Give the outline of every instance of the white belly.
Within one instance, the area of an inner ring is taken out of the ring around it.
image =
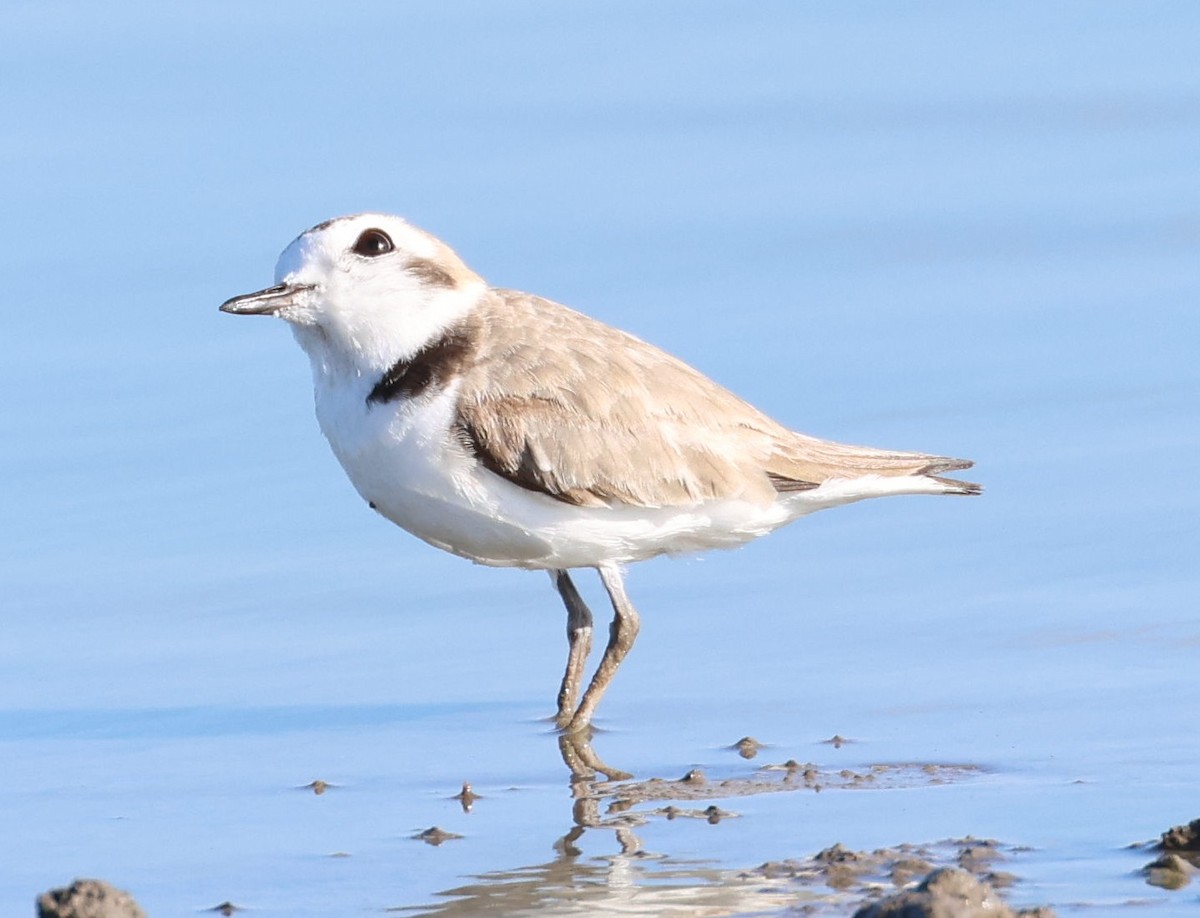
[[[428,543],[481,564],[533,568],[562,568],[594,566],[604,561],[630,562],[665,553],[684,553],[738,545],[772,530],[807,511],[790,500],[764,507],[741,501],[714,502],[689,508],[583,508],[519,487],[487,470],[449,435],[455,394],[453,389],[417,402],[398,402],[368,407],[361,386],[338,388],[317,386],[317,413],[322,429],[356,489],[380,514]]]

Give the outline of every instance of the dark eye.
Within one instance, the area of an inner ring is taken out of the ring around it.
[[[353,247],[354,253],[367,257],[376,257],[393,251],[394,245],[390,237],[383,231],[379,229],[367,229],[359,236]]]

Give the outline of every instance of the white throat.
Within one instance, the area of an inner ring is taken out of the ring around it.
[[[383,291],[359,288],[353,291],[354,302],[343,301],[344,291],[323,291],[321,315],[315,323],[293,323],[292,328],[297,341],[310,358],[315,376],[344,375],[375,379],[399,361],[411,359],[428,345],[437,341],[471,312],[488,289],[481,280],[450,289],[423,286],[402,275],[400,279],[411,283],[390,284]]]

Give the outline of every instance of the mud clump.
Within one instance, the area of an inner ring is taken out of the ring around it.
[[[898,888],[905,887],[918,878],[928,873],[933,869],[933,865],[923,858],[903,856],[892,862],[889,873],[889,879]]]
[[[1045,908],[1015,911],[1002,902],[994,889],[961,867],[947,867],[934,870],[914,889],[896,893],[877,902],[865,905],[854,913],[854,918],[1051,918],[1055,912]]]
[[[1163,833],[1156,849],[1166,852],[1200,854],[1200,819],[1196,819],[1185,825],[1176,826]]]
[[[823,770],[814,763],[799,763],[789,760],[783,763],[762,765],[752,773],[725,778],[711,778],[695,767],[678,779],[653,778],[642,780],[595,782],[593,786],[598,795],[624,801],[628,806],[662,800],[691,801],[749,796],[756,794],[804,791],[817,792],[836,789],[857,790],[926,786],[967,781],[983,773],[983,769],[976,765],[917,763],[874,764],[858,769]]]
[[[1026,850],[989,839],[966,837],[922,845],[907,844],[871,851],[855,851],[837,843],[808,858],[764,863],[756,872],[767,880],[784,881],[807,887],[807,911],[818,912],[813,896],[823,899],[814,887],[824,886],[835,893],[825,905],[845,908],[841,914],[849,914],[857,906],[856,918],[976,918],[1048,918],[1055,913],[1048,909],[1017,911],[1004,904],[997,890],[1011,886],[1016,881],[1014,875],[994,869],[1014,853]]]
[[[744,736],[729,748],[736,750],[743,759],[753,759],[764,746],[764,745],[752,737],[748,736]]]
[[[474,792],[470,783],[464,782],[461,791],[451,798],[459,802],[464,813],[470,813],[476,801],[481,799],[481,795]]]
[[[464,836],[442,829],[437,826],[433,826],[411,836],[412,839],[422,841],[432,846],[437,847],[443,845],[446,841],[462,839]]]
[[[100,880],[88,879],[78,879],[68,887],[51,890],[41,895],[37,901],[37,918],[146,918],[146,914],[129,893],[119,890]]]
[[[1200,863],[1200,819],[1196,819],[1187,824],[1173,827],[1162,833],[1159,841],[1150,846],[1152,850],[1161,852],[1160,856],[1143,867],[1140,871],[1149,885],[1170,890],[1177,890],[1189,885]]]

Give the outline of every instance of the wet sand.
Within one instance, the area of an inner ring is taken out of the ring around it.
[[[916,885],[937,869],[961,868],[1012,907],[1121,914],[1148,902],[1167,912],[1185,901],[1195,834],[1185,827],[1148,842],[1133,815],[1149,797],[1138,783],[1129,811],[1094,805],[1104,785],[994,760],[902,758],[893,754],[910,745],[852,733],[802,744],[732,741],[738,729],[694,750],[692,762],[668,753],[688,745],[680,725],[652,740],[637,732],[602,732],[584,743],[492,708],[408,717],[401,712],[347,731],[353,713],[328,711],[324,728],[271,733],[269,710],[252,719],[266,735],[101,740],[71,772],[129,775],[126,790],[101,795],[110,818],[93,827],[86,815],[96,794],[85,783],[53,791],[60,805],[49,809],[31,773],[15,772],[14,812],[36,812],[65,844],[77,872],[104,876],[159,915],[181,900],[193,909],[228,908],[317,915],[342,913],[347,906],[409,914],[617,914],[779,915],[803,913],[843,915]],[[196,814],[193,833],[181,837],[171,826],[181,806]],[[12,859],[25,878],[24,902],[35,894],[29,860]],[[106,872],[89,852],[111,851],[119,869]],[[1102,842],[1071,840],[1069,833],[1080,827]],[[312,767],[302,780],[271,780]],[[39,888],[71,879],[57,874]],[[63,835],[68,823],[85,831]],[[42,774],[62,773],[64,761]]]
[[[837,843],[806,858],[791,857],[740,870],[689,867],[647,850],[637,833],[656,820],[698,820],[710,825],[740,817],[735,807],[739,798],[769,794],[859,791],[884,792],[968,781],[987,771],[979,765],[932,763],[876,763],[860,770],[827,770],[814,763],[762,761],[753,767],[729,768],[711,779],[695,767],[676,779],[654,777],[640,780],[599,760],[588,738],[560,734],[557,743],[571,778],[573,828],[555,843],[556,859],[546,865],[479,876],[478,882],[438,893],[449,901],[435,907],[395,909],[405,913],[438,916],[493,914],[515,915],[604,913],[667,914],[682,908],[689,914],[712,916],[802,910],[804,914],[844,914],[883,901],[889,893],[914,888],[941,867],[962,871],[990,904],[990,914],[1003,915],[996,890],[1011,887],[1019,879],[1003,867],[1022,850],[991,839],[961,838],[926,844],[907,843],[871,851],[852,851]],[[582,852],[576,845],[586,832],[611,832],[622,859],[654,863],[654,883],[614,891],[608,882],[588,883],[589,869],[575,869]],[[747,736],[731,746],[744,760],[755,758],[763,745]],[[434,827],[413,836],[435,846],[458,836]],[[466,786],[455,798],[468,813],[480,798]],[[839,748],[846,741],[839,737],[832,744]]]

